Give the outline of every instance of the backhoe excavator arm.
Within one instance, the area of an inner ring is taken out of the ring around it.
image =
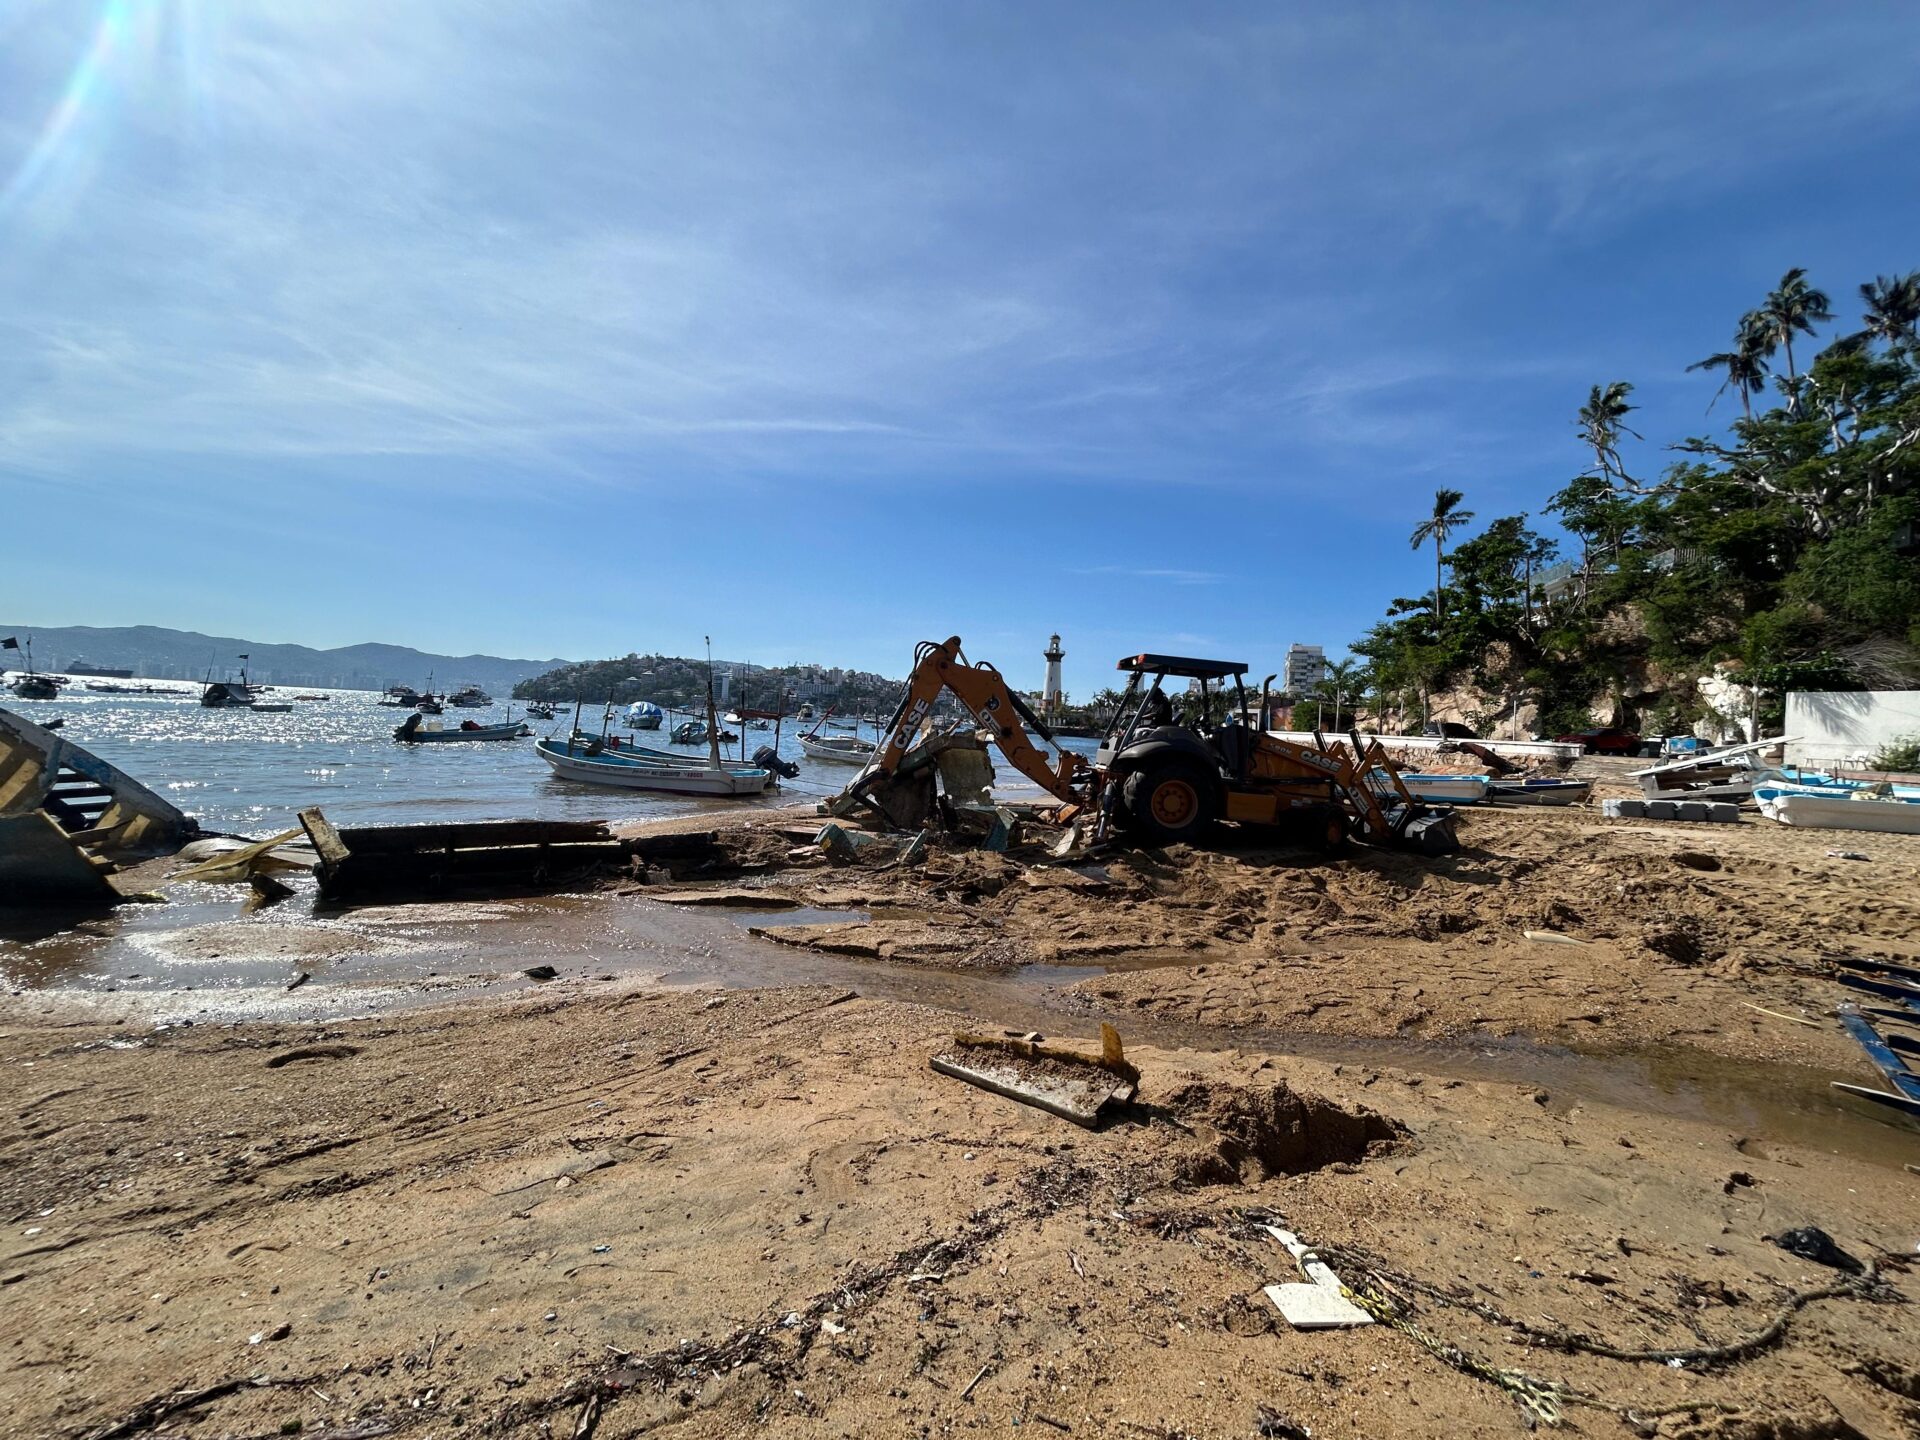
[[[930,714],[943,689],[957,697],[1011,763],[1043,790],[1069,805],[1086,805],[1089,799],[1081,779],[1088,767],[1082,756],[1062,751],[1057,766],[1031,739],[1027,726],[1049,741],[1053,736],[992,665],[967,663],[957,635],[940,644],[924,641],[916,648],[915,663],[905,695],[867,771],[856,788],[864,789],[879,776],[893,774],[914,742],[923,721]]]

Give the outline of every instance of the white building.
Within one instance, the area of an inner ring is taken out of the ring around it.
[[[1309,694],[1326,676],[1326,659],[1321,646],[1293,643],[1287,650],[1284,664],[1283,689],[1299,697]]]
[[[1053,634],[1043,657],[1046,662],[1045,680],[1042,695],[1042,713],[1049,715],[1056,713],[1062,705],[1062,664],[1064,653],[1059,634]]]

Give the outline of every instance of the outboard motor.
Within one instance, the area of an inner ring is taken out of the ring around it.
[[[787,779],[797,778],[801,770],[797,763],[780,759],[774,747],[764,744],[752,754],[750,762],[753,766],[766,769],[775,775]]]

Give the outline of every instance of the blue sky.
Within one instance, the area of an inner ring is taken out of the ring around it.
[[[1919,266],[1920,7],[1736,5],[778,3],[0,0],[0,615],[47,624],[162,624],[324,645],[379,639],[457,653],[602,655],[635,648],[833,662],[902,673],[915,640],[960,632],[971,651],[1036,684],[1047,633],[1065,635],[1070,691],[1105,685],[1113,657],[1141,647],[1222,655],[1272,670],[1289,640],[1340,648],[1432,571],[1406,540],[1438,485],[1460,488],[1482,520],[1538,506],[1583,463],[1570,418],[1591,382],[1631,379],[1651,441],[1701,431],[1715,381],[1685,373],[1790,264],[1807,265],[1850,320],[1858,281]]]

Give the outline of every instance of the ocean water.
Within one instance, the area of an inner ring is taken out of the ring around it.
[[[0,704],[36,722],[64,716],[64,734],[170,800],[210,830],[260,837],[296,826],[299,809],[319,804],[337,824],[404,824],[535,818],[623,821],[782,805],[836,793],[858,773],[856,767],[807,759],[798,746],[796,722],[783,723],[778,751],[801,766],[801,776],[753,800],[714,800],[609,789],[556,780],[534,749],[534,740],[410,746],[391,739],[407,710],[379,705],[376,692],[330,691],[325,702],[293,702],[291,689],[264,698],[294,705],[288,714],[202,708],[195,685],[161,697],[90,693],[76,684],[57,701],[34,702],[0,694]],[[503,702],[488,710],[449,710],[437,723],[504,723],[510,710]],[[996,756],[997,786],[1012,799],[1039,794]],[[530,721],[535,736],[566,735],[574,719],[569,706],[549,721]],[[707,751],[667,745],[666,732],[680,717],[670,715],[665,729],[638,737],[642,743],[696,756]],[[597,733],[603,716],[599,706],[582,707],[581,728]],[[772,732],[745,731],[748,753],[774,740]],[[1091,753],[1091,742],[1067,741],[1072,746]],[[736,745],[722,748],[727,759],[739,756]],[[612,733],[627,734],[615,713]]]

